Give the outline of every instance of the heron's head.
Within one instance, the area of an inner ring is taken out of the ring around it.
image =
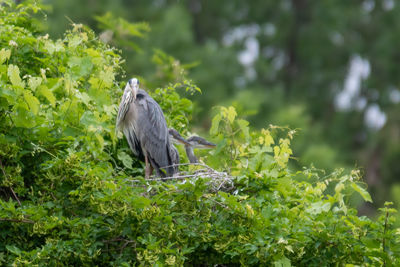
[[[192,136],[188,138],[187,141],[193,148],[208,149],[217,147],[216,146],[216,144],[210,142],[201,137],[197,136]]]
[[[125,89],[130,88],[128,89],[132,90],[133,96],[135,100],[136,98],[136,96],[139,89],[139,80],[137,78],[133,78],[129,80],[127,84]]]
[[[169,136],[172,143],[179,145],[181,144],[186,145],[190,145],[176,130],[172,128],[170,128],[169,131]]]

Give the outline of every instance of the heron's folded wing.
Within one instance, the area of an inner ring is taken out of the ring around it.
[[[132,151],[136,157],[143,161],[145,160],[143,151],[139,141],[138,137],[135,132],[135,130],[133,126],[133,124],[130,124],[124,128],[124,134]]]
[[[125,91],[122,97],[117,116],[116,125],[117,129],[121,129],[122,127],[122,122],[123,122],[127,112],[128,112],[130,104],[131,103],[133,98],[132,93],[131,91]]]
[[[140,142],[143,142],[144,147],[147,152],[154,160],[160,167],[168,166],[171,165],[171,158],[169,154],[169,142],[168,129],[166,123],[165,118],[161,109],[157,102],[148,95],[139,102],[138,111],[138,120],[137,125],[141,130]]]

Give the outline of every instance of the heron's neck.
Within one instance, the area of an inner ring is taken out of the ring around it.
[[[189,146],[185,146],[186,153],[191,164],[192,163],[198,163],[198,160],[194,154],[193,147]]]

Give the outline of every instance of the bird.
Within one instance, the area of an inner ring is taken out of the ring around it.
[[[197,136],[192,136],[187,139],[187,142],[191,143],[190,144],[190,146],[185,146],[185,150],[190,162],[193,163],[198,163],[198,159],[197,158],[194,154],[194,150],[192,149],[196,148],[200,149],[215,148],[216,146],[216,144],[212,143],[201,137]]]
[[[178,150],[175,148],[173,144],[170,145],[170,150],[172,165],[173,171],[174,169],[174,174],[178,173],[179,172],[179,168],[180,158]]]
[[[169,133],[171,141],[176,144],[182,144],[185,146],[185,150],[190,163],[198,163],[198,160],[194,153],[194,148],[198,148],[202,149],[207,148],[214,148],[216,145],[199,136],[192,136],[187,139],[184,139],[175,129],[171,128],[169,128]]]
[[[145,178],[149,179],[154,169],[159,177],[173,176],[176,170],[173,166],[175,160],[179,160],[179,156],[175,147],[170,143],[167,125],[162,109],[156,101],[145,91],[139,88],[139,79],[133,78],[126,84],[117,115],[116,125],[116,129],[123,132],[134,155],[140,160],[145,162]]]

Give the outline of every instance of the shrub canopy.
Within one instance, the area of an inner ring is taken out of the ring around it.
[[[399,230],[393,229],[392,209],[387,204],[377,222],[357,215],[356,210],[348,205],[349,197],[356,192],[367,201],[372,201],[356,170],[348,174],[339,171],[326,175],[311,168],[293,174],[287,164],[292,154],[290,146],[294,132],[272,126],[261,131],[251,131],[247,121],[239,118],[233,107],[218,107],[209,133],[219,146],[204,160],[216,169],[226,171],[233,178],[234,188],[227,190],[214,190],[210,177],[162,182],[144,180],[142,167],[131,154],[125,141],[115,133],[115,119],[117,107],[126,78],[121,66],[123,60],[117,50],[102,43],[94,33],[83,25],[75,24],[65,34],[63,39],[53,40],[40,31],[33,14],[41,10],[39,6],[29,4],[17,5],[7,2],[0,6],[0,192],[0,264],[5,265],[158,265],[190,265],[201,264],[305,266],[358,264],[400,266]],[[174,82],[150,92],[163,108],[169,125],[185,133],[193,106],[188,99],[181,97],[175,90],[182,87],[191,92],[200,91],[186,76],[184,68],[176,60],[160,51],[155,51],[153,62],[157,65],[158,75]],[[189,171],[195,171],[196,167],[182,167]],[[152,80],[143,82],[151,86]]]

